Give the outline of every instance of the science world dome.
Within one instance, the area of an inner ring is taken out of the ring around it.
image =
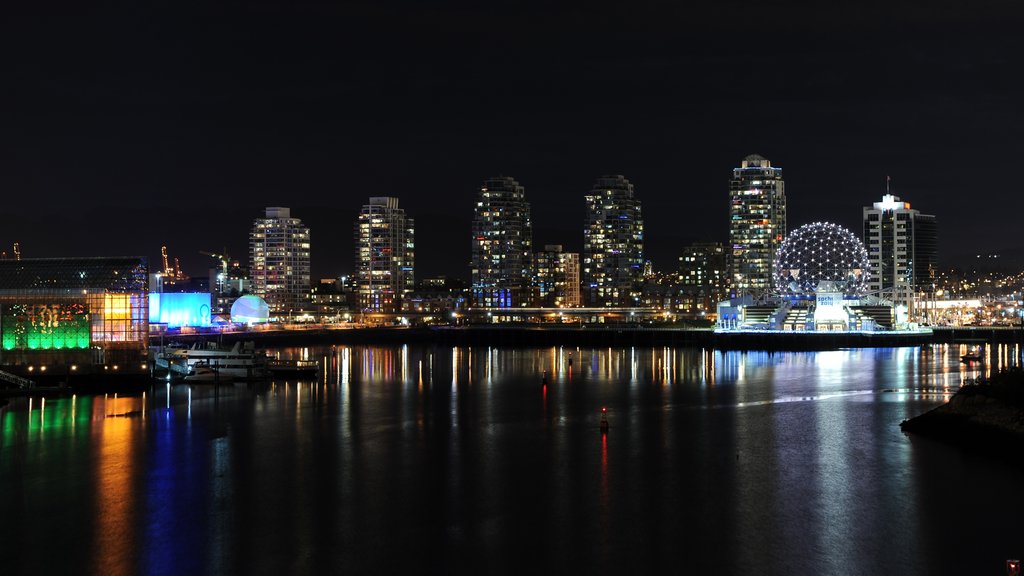
[[[786,296],[813,296],[822,282],[831,283],[831,288],[847,297],[858,297],[864,294],[869,271],[868,254],[861,240],[846,228],[833,223],[817,222],[799,227],[790,233],[780,246],[773,266],[775,287],[779,294]]]

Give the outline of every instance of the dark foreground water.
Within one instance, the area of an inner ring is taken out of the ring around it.
[[[145,395],[13,400],[0,414],[0,574],[282,574],[539,573],[856,574],[1004,574],[1004,560],[1024,556],[1024,471],[1013,463],[901,435],[898,422],[940,404],[962,380],[979,374],[958,362],[962,348],[942,346],[927,350],[914,348],[771,354],[672,349],[528,349],[409,347],[348,347],[280,351],[319,358],[329,367],[317,381],[229,387],[158,385]],[[987,366],[1013,361],[1020,350],[992,349]],[[599,432],[599,410],[608,407],[610,433]]]

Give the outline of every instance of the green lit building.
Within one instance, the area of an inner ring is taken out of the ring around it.
[[[113,258],[71,258],[0,260],[0,366],[3,370],[32,377],[70,375],[135,375],[147,373],[148,319],[148,267],[145,257],[117,257]]]

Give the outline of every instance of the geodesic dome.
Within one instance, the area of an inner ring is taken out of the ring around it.
[[[857,297],[864,294],[869,272],[868,254],[861,240],[846,228],[832,223],[816,222],[799,227],[790,233],[780,246],[773,264],[774,287],[781,295],[796,296],[810,296],[816,293],[819,283],[830,282],[847,297]]]

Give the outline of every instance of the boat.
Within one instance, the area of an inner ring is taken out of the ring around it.
[[[982,355],[980,350],[975,350],[962,355],[959,360],[963,363],[981,362],[982,358]]]
[[[261,351],[257,351],[252,342],[243,343],[237,342],[229,349],[225,349],[215,344],[199,345],[198,343],[189,348],[165,349],[158,355],[159,363],[166,363],[169,370],[186,376],[193,375],[198,365],[215,370],[222,380],[229,376],[236,379],[250,379],[264,376],[266,372],[266,355]]]
[[[269,360],[266,365],[266,369],[273,374],[290,375],[315,375],[319,373],[320,363],[314,360],[278,360]]]
[[[202,364],[197,364],[191,374],[184,377],[183,381],[187,383],[203,383],[230,382],[234,379],[229,375],[222,375],[218,370]]]

